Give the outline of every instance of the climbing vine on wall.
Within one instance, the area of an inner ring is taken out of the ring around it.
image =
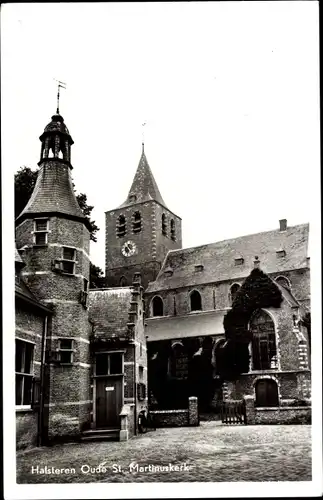
[[[217,361],[218,371],[222,379],[227,380],[235,380],[241,373],[249,371],[249,354],[248,345],[251,340],[251,332],[247,329],[252,315],[257,309],[272,307],[279,308],[282,301],[282,295],[279,289],[273,281],[262,271],[258,268],[255,268],[246,279],[236,295],[232,305],[232,309],[225,315],[223,324],[225,332],[226,342],[218,351],[217,356]]]

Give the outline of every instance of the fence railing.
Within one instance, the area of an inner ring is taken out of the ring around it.
[[[223,402],[221,408],[221,417],[222,423],[227,424],[246,424],[246,414],[244,401],[229,401],[227,402]]]

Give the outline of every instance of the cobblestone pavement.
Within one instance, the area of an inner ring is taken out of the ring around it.
[[[225,426],[215,422],[202,422],[199,427],[160,429],[137,436],[126,442],[98,442],[65,444],[17,452],[17,483],[77,483],[100,482],[171,482],[268,481],[311,481],[311,426],[306,425],[270,426]],[[43,474],[31,471],[39,471],[46,466],[47,468],[72,469],[76,470],[57,474]],[[180,470],[156,471],[153,466],[170,466],[178,466]],[[139,469],[128,469],[131,462],[147,470]],[[99,471],[97,467],[104,462]]]

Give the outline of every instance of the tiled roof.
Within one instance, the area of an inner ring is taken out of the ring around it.
[[[167,208],[165,203],[159,191],[158,187],[151,170],[146,157],[144,150],[143,150],[135,176],[126,201],[118,208],[120,208],[136,203],[144,202],[146,201],[155,200],[166,208]],[[135,199],[131,200],[130,195],[135,195]]]
[[[19,253],[18,252],[16,245],[15,246],[15,263],[19,263],[20,265],[24,265],[24,263]]]
[[[35,295],[31,292],[29,288],[24,281],[20,278],[19,282],[15,284],[15,294],[16,298],[28,303],[28,304],[30,308],[30,305],[35,307],[40,310],[45,311],[45,313],[52,313],[52,311],[38,300]]]
[[[127,324],[129,321],[130,302],[132,298],[132,290],[129,286],[120,288],[98,289],[90,290],[89,297],[89,320],[94,326],[94,331],[96,335],[104,337],[115,337],[126,336],[127,332]]]
[[[39,170],[34,190],[26,206],[17,219],[17,222],[31,214],[41,214],[54,212],[60,214],[70,215],[86,221],[82,211],[79,206],[75,196],[70,173],[70,169],[68,165],[59,161],[49,159],[42,164]]]
[[[146,291],[147,293],[187,286],[193,286],[202,284],[242,278],[247,277],[254,266],[255,257],[258,256],[260,263],[260,268],[267,274],[307,267],[309,224],[303,224],[287,228],[285,231],[274,230],[240,237],[192,248],[174,250],[169,252],[155,281],[150,283]],[[166,275],[164,271],[169,267],[173,269],[173,275]],[[285,256],[278,258],[276,251],[285,250]],[[204,265],[203,270],[198,272],[194,271],[196,265]],[[238,265],[234,260],[243,258],[243,263]]]

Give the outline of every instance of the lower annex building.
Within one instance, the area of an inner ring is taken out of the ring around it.
[[[182,249],[181,219],[167,207],[160,193],[143,149],[137,170],[127,198],[117,209],[106,211],[106,263],[104,288],[89,290],[89,226],[75,198],[71,177],[71,148],[73,140],[58,109],[41,136],[41,154],[36,185],[28,203],[16,221],[16,414],[18,446],[45,444],[58,439],[85,439],[109,434],[117,439],[127,439],[137,432],[139,411],[148,407],[169,409],[186,407],[189,396],[198,395],[201,411],[216,411],[222,401],[240,400],[246,395],[252,397],[257,407],[280,408],[310,402],[310,324],[304,320],[310,314],[310,275],[308,251],[309,224],[288,227],[286,220],[281,220],[279,229],[192,248]],[[250,317],[249,367],[235,379],[227,382],[218,375],[218,354],[227,342],[223,321],[240,289],[254,268],[261,269],[283,297],[280,306],[255,309]]]

